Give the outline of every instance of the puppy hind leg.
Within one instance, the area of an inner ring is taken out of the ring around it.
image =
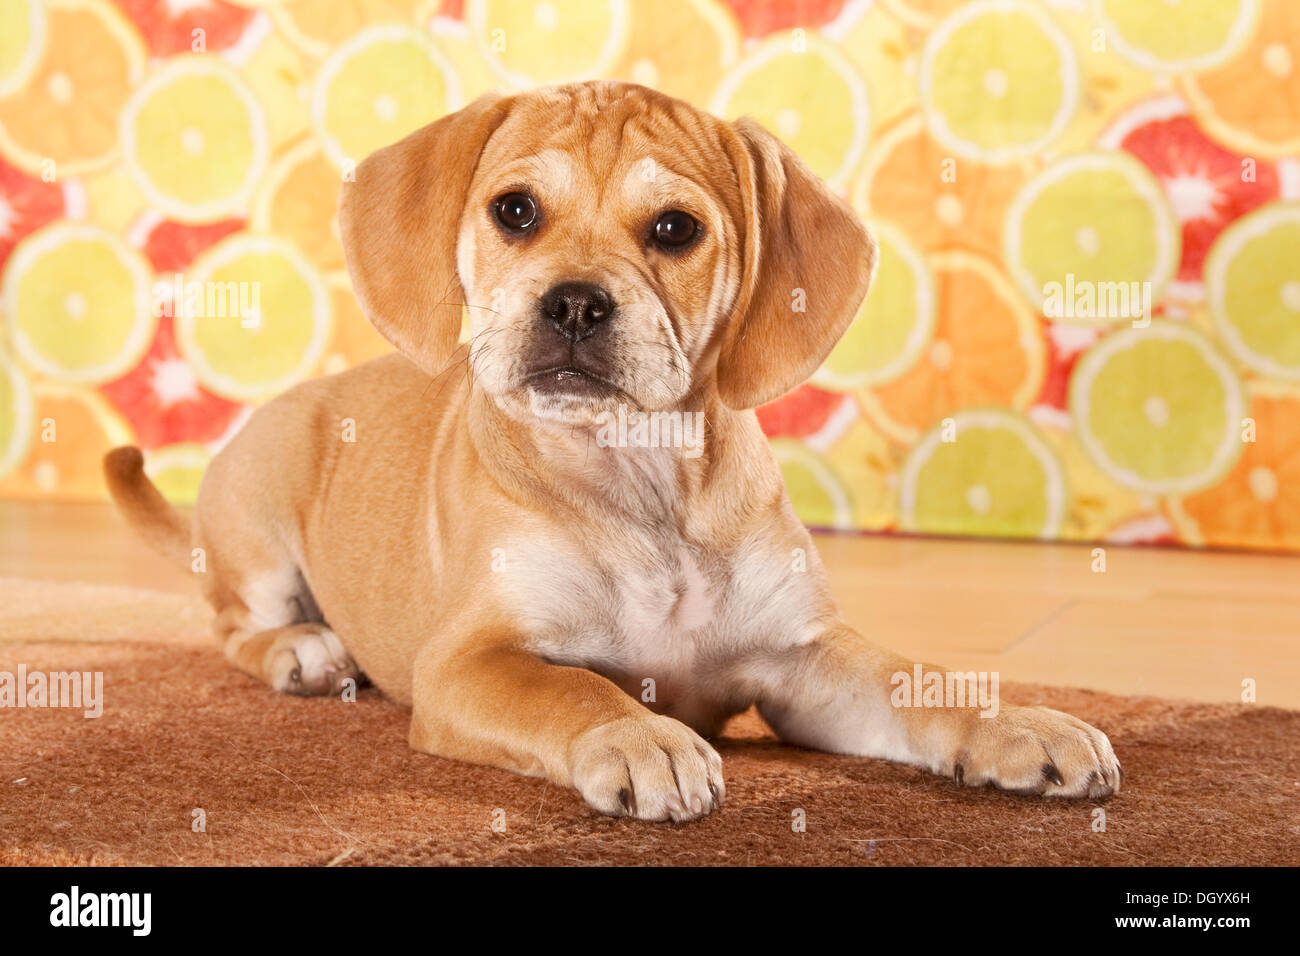
[[[321,622],[302,622],[255,632],[231,632],[224,643],[225,655],[232,664],[281,692],[301,696],[335,695],[341,692],[345,680],[351,679],[359,685],[363,679],[355,662],[334,633]]]

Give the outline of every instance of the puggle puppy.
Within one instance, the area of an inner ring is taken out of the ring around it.
[[[855,315],[876,269],[877,244],[862,223],[791,151],[753,121],[726,122],[642,86],[593,81],[510,96],[488,95],[368,157],[342,189],[339,224],[358,302],[398,353],[297,387],[260,408],[206,471],[192,524],[169,507],[143,474],[138,449],[116,449],[105,460],[112,495],[130,522],[182,567],[202,548],[202,583],[226,657],[237,667],[287,694],[327,694],[362,672],[390,698],[412,707],[409,744],[420,751],[536,775],[577,791],[598,812],[650,820],[689,820],[711,813],[726,796],[720,757],[706,739],[752,704],[784,740],[815,749],[905,762],[963,782],[1051,796],[1100,797],[1119,789],[1120,766],[1104,733],[1061,711],[1003,705],[991,719],[973,707],[898,707],[890,701],[895,674],[913,675],[913,663],[873,644],[840,619],[812,540],[795,515],[753,409],[795,387],[820,365]],[[677,413],[705,423],[697,448],[601,440],[600,427],[621,413]]]

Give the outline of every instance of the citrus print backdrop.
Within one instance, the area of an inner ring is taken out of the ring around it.
[[[100,497],[99,455],[119,442],[143,445],[152,475],[176,499],[191,498],[206,462],[256,405],[302,378],[343,369],[389,350],[363,318],[348,288],[333,210],[347,164],[487,91],[591,77],[618,77],[652,85],[730,118],[751,113],[793,146],[877,231],[883,252],[874,290],[844,340],[810,383],[760,411],[802,517],[822,527],[1300,549],[1300,3],[1276,0],[523,0],[0,0],[0,495]],[[154,317],[154,283],[257,282],[259,322],[208,316]]]

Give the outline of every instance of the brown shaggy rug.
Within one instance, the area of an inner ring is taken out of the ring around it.
[[[1008,699],[1066,709],[1106,730],[1125,765],[1125,790],[1103,804],[1044,801],[957,787],[944,778],[884,762],[813,753],[778,744],[753,712],[735,719],[720,743],[730,797],[722,812],[693,825],[655,825],[597,817],[573,793],[534,779],[414,753],[406,746],[407,713],[370,689],[353,702],[283,697],[228,667],[207,638],[207,611],[199,601],[168,594],[0,579],[0,671],[103,671],[103,716],[92,720],[71,709],[0,709],[0,864],[473,864],[1134,865],[1297,864],[1300,860],[1300,713],[1266,707],[1185,703],[1029,685],[1006,687]]]

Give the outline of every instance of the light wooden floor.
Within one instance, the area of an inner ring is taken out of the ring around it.
[[[1258,703],[1300,708],[1300,557],[1107,547],[1105,573],[1094,573],[1091,548],[1079,546],[819,535],[818,546],[848,621],[879,642],[920,659],[963,669],[998,671],[1002,678],[1210,701],[1239,701],[1243,679],[1255,680]],[[186,592],[194,586],[189,576],[172,569],[138,543],[107,505],[0,502],[0,575],[121,585]]]

